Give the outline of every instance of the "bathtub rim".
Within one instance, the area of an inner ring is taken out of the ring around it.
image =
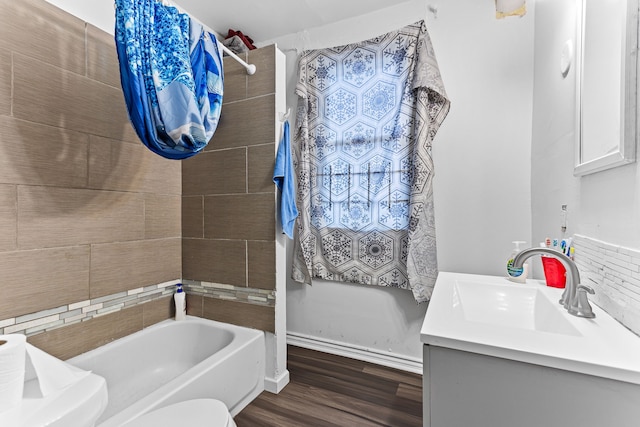
[[[177,323],[182,324],[190,323],[211,324],[225,330],[230,331],[233,333],[238,332],[244,337],[252,339],[252,335],[264,335],[264,331],[218,321],[190,315],[187,315],[185,320],[177,321],[172,318],[166,319],[154,324],[150,325],[125,336],[116,339],[68,359],[65,361],[74,364],[73,361],[88,359],[101,352],[105,347],[110,345],[115,346],[121,346],[134,339],[138,336],[156,329],[162,329],[173,326]],[[219,351],[221,352],[234,343],[236,339],[235,334],[233,340]]]

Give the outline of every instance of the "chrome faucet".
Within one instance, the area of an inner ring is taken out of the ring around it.
[[[565,268],[566,272],[566,282],[565,289],[559,301],[569,313],[578,317],[592,318],[596,317],[588,301],[587,293],[594,294],[595,292],[591,287],[580,284],[580,275],[575,262],[565,255],[553,249],[532,247],[521,251],[513,258],[513,267],[518,268],[522,268],[525,260],[535,255],[542,255],[551,256],[559,260]]]

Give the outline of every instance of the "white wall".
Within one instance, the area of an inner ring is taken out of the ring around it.
[[[568,204],[568,223],[567,236],[574,234],[576,225],[581,221],[580,214],[579,179],[573,177],[575,126],[576,64],[573,63],[566,77],[562,76],[560,62],[563,45],[567,40],[576,41],[576,11],[575,0],[538,0],[536,4],[533,131],[532,154],[532,225],[534,242],[542,242],[547,237],[561,237],[560,214],[562,204]],[[537,277],[542,277],[539,263],[536,259],[533,263]]]
[[[569,208],[569,222],[568,235],[579,234],[618,245],[640,249],[640,170],[637,163],[581,177],[573,177],[574,147],[575,84],[574,68],[566,79],[562,79],[559,69],[560,52],[564,41],[575,36],[575,27],[572,20],[575,16],[575,0],[537,0],[536,9],[535,85],[532,163],[532,189],[533,233],[536,241],[559,232],[559,220],[560,204],[567,203]]]
[[[96,0],[89,1],[83,0],[46,0],[46,1],[91,24],[111,34],[114,34],[115,20],[115,14],[114,1]]]
[[[525,17],[496,20],[494,2],[473,0],[424,1],[412,0],[397,6],[349,20],[276,39],[277,44],[287,55],[288,79],[288,104],[294,112],[297,101],[293,93],[296,80],[297,50],[330,47],[362,40],[384,33],[425,18],[435,49],[452,107],[434,142],[436,175],[434,184],[439,266],[442,271],[474,272],[488,274],[504,274],[505,263],[513,240],[531,241],[530,169],[533,68],[533,3]],[[289,333],[394,355],[409,360],[422,360],[419,332],[427,304],[417,305],[408,291],[345,284],[316,280],[311,287],[290,281],[287,290],[287,324]],[[429,12],[428,6],[437,7],[437,13]]]
[[[577,107],[575,101],[575,67],[564,80],[560,75],[559,60],[562,46],[567,39],[575,39],[575,0],[537,0],[536,10],[533,137],[532,148],[532,189],[533,231],[534,239],[540,241],[546,237],[559,234],[561,204],[568,204],[569,220],[567,234],[584,236],[577,240],[575,255],[583,282],[593,287],[596,293],[590,299],[631,330],[640,334],[640,297],[637,290],[638,253],[640,246],[640,167],[635,163],[581,177],[573,177],[574,157],[574,119]],[[542,278],[539,265],[536,274]],[[614,259],[619,252],[621,260]]]

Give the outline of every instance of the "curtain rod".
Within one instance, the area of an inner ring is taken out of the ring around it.
[[[247,74],[251,75],[255,74],[256,70],[256,66],[253,64],[249,64],[242,59],[233,52],[218,40],[216,36],[215,37],[216,32],[195,18],[181,7],[172,2],[168,0],[159,0],[163,5],[168,6],[175,7],[180,12],[189,15],[190,18],[198,22],[203,28],[214,36],[218,42],[218,46],[227,54],[232,58],[243,66],[246,70]]]
[[[251,75],[255,74],[256,70],[256,66],[253,64],[249,64],[243,60],[239,57],[223,44],[220,41],[218,44],[222,49],[222,50],[235,60],[241,64],[246,70],[247,74]],[[204,28],[211,33],[208,28]]]

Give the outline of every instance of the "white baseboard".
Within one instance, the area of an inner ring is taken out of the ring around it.
[[[337,355],[372,363],[405,371],[419,374],[423,374],[423,364],[421,359],[398,355],[364,347],[356,346],[349,344],[296,333],[287,333],[287,344]]]
[[[290,371],[286,370],[277,377],[278,378],[273,378],[265,377],[264,386],[265,384],[265,390],[273,394],[277,394],[288,384],[290,380],[289,372]]]

